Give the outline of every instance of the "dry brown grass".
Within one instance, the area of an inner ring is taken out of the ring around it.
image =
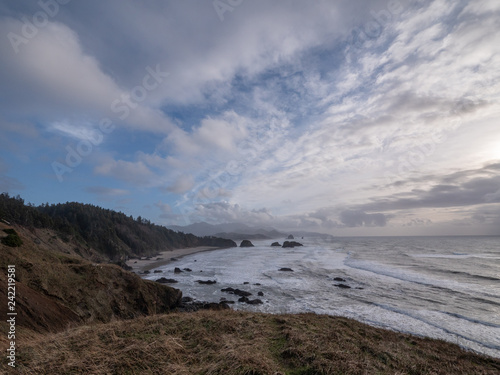
[[[202,311],[195,313],[177,313],[75,328],[58,334],[40,335],[37,339],[18,343],[17,373],[22,374],[246,374],[474,374],[500,374],[500,361],[466,352],[452,344],[440,341],[419,338],[371,327],[349,319],[309,314],[293,315],[271,315],[230,311]]]

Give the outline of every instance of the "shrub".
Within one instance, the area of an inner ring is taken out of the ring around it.
[[[7,246],[12,247],[19,247],[23,244],[22,240],[14,229],[4,229],[4,232],[8,234],[8,236],[1,239],[1,243]]]

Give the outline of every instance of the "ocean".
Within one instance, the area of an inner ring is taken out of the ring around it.
[[[227,287],[238,288],[252,293],[249,299],[260,298],[264,303],[258,306],[237,302],[231,308],[277,314],[309,312],[349,317],[371,325],[407,333],[450,341],[470,350],[500,358],[500,237],[376,237],[338,238],[328,241],[312,238],[295,238],[305,246],[293,248],[269,247],[273,241],[252,241],[256,247],[218,250],[193,254],[159,268],[163,273],[152,273],[144,278],[153,280],[164,277],[177,279],[178,283],[171,286],[182,290],[183,295],[202,301],[219,302],[222,298],[237,301],[238,297],[220,290]],[[174,267],[188,268],[193,271],[173,274]],[[217,280],[214,285],[200,285],[197,280]],[[294,271],[280,271],[280,268],[289,268]]]

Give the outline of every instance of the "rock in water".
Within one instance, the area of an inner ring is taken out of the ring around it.
[[[208,285],[215,284],[216,282],[216,280],[205,280],[207,281],[200,280],[195,281],[200,284],[204,284]]]
[[[250,242],[252,241],[247,240],[243,240],[240,245],[240,247],[254,247],[254,245]]]
[[[174,272],[175,274],[182,273],[182,270],[179,268],[177,266],[174,270]]]
[[[285,241],[282,247],[285,248],[291,248],[296,247],[303,246],[302,244],[295,241]]]
[[[293,269],[284,267],[285,268],[280,268],[279,271],[289,272],[293,272]]]
[[[282,245],[278,242],[273,242],[271,245],[271,247],[281,247]]]
[[[345,289],[350,289],[351,287],[347,285],[343,284],[337,284],[334,286]]]
[[[260,304],[264,304],[263,303],[260,299],[253,299],[255,300],[250,300],[245,303],[249,304],[254,305]]]
[[[154,281],[156,281],[156,282],[168,284],[173,283],[177,283],[178,281],[174,279],[168,279],[164,277],[160,278]]]
[[[336,277],[335,276],[334,281],[342,282],[346,282],[346,280],[342,278],[338,277]]]
[[[288,239],[294,239],[294,237],[291,233],[287,238]]]

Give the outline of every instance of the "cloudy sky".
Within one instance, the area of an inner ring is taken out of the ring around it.
[[[437,0],[313,1],[221,0],[149,1],[121,0],[46,0],[0,2],[0,189],[35,204],[74,201],[96,204],[161,223],[184,225],[200,221],[213,223],[236,222],[286,229],[298,228],[340,235],[395,235],[500,234],[500,3],[496,0]]]

